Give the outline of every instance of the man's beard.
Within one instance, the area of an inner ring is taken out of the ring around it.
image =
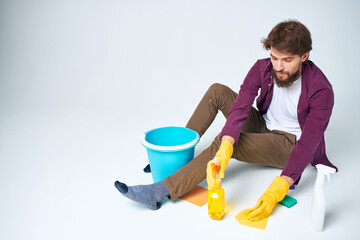
[[[299,67],[298,71],[291,75],[288,74],[288,78],[284,80],[280,80],[277,75],[275,71],[274,69],[272,75],[273,76],[278,87],[288,87],[292,85],[296,80],[300,78],[301,72],[301,67]]]

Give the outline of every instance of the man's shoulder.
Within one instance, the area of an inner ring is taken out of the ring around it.
[[[271,65],[271,60],[268,56],[268,58],[264,58],[260,59],[257,60],[257,63],[262,66],[267,66]]]
[[[308,86],[309,88],[315,90],[313,91],[317,91],[320,89],[327,89],[331,91],[332,91],[332,86],[331,84],[325,75],[321,70],[320,68],[316,66],[314,62],[313,62],[309,60],[303,65],[303,73],[302,78],[306,81],[308,82]]]
[[[315,63],[309,60],[303,65],[303,71],[306,78],[310,78],[311,81],[317,81],[324,82],[322,81],[328,82],[328,80],[324,73],[323,73],[319,67],[315,65]]]
[[[315,63],[310,60],[308,60],[308,61],[304,63],[303,68],[304,71],[309,71],[313,77],[322,78],[326,78],[325,74],[322,71]]]
[[[268,72],[272,72],[272,66],[271,59],[269,58],[264,58],[262,59],[258,59],[256,63],[254,64],[258,64],[260,71],[260,72],[264,73]]]

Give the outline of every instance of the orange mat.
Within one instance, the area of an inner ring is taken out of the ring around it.
[[[207,203],[208,199],[208,189],[198,185],[198,186],[195,187],[190,191],[184,195],[178,198],[189,202],[200,207],[201,207]]]

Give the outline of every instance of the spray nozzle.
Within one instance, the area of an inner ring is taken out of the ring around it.
[[[319,184],[324,184],[325,182],[325,176],[330,183],[330,175],[335,173],[336,171],[337,170],[333,168],[322,164],[318,164],[314,167],[316,167],[318,172],[317,177],[316,183]]]
[[[216,157],[215,156],[211,164],[211,165],[214,171],[215,170],[217,173],[220,169],[220,162],[218,158]]]
[[[220,175],[219,176],[220,164],[220,160],[216,157],[215,156],[211,164],[212,169],[212,173],[215,178],[215,181],[218,185],[221,182]]]

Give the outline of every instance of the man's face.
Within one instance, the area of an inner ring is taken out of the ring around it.
[[[276,84],[280,87],[288,87],[301,76],[301,68],[302,64],[308,57],[309,53],[305,53],[303,56],[290,54],[285,52],[281,52],[272,47],[271,48],[271,53],[270,51],[272,66],[273,64],[273,77],[275,78]]]

